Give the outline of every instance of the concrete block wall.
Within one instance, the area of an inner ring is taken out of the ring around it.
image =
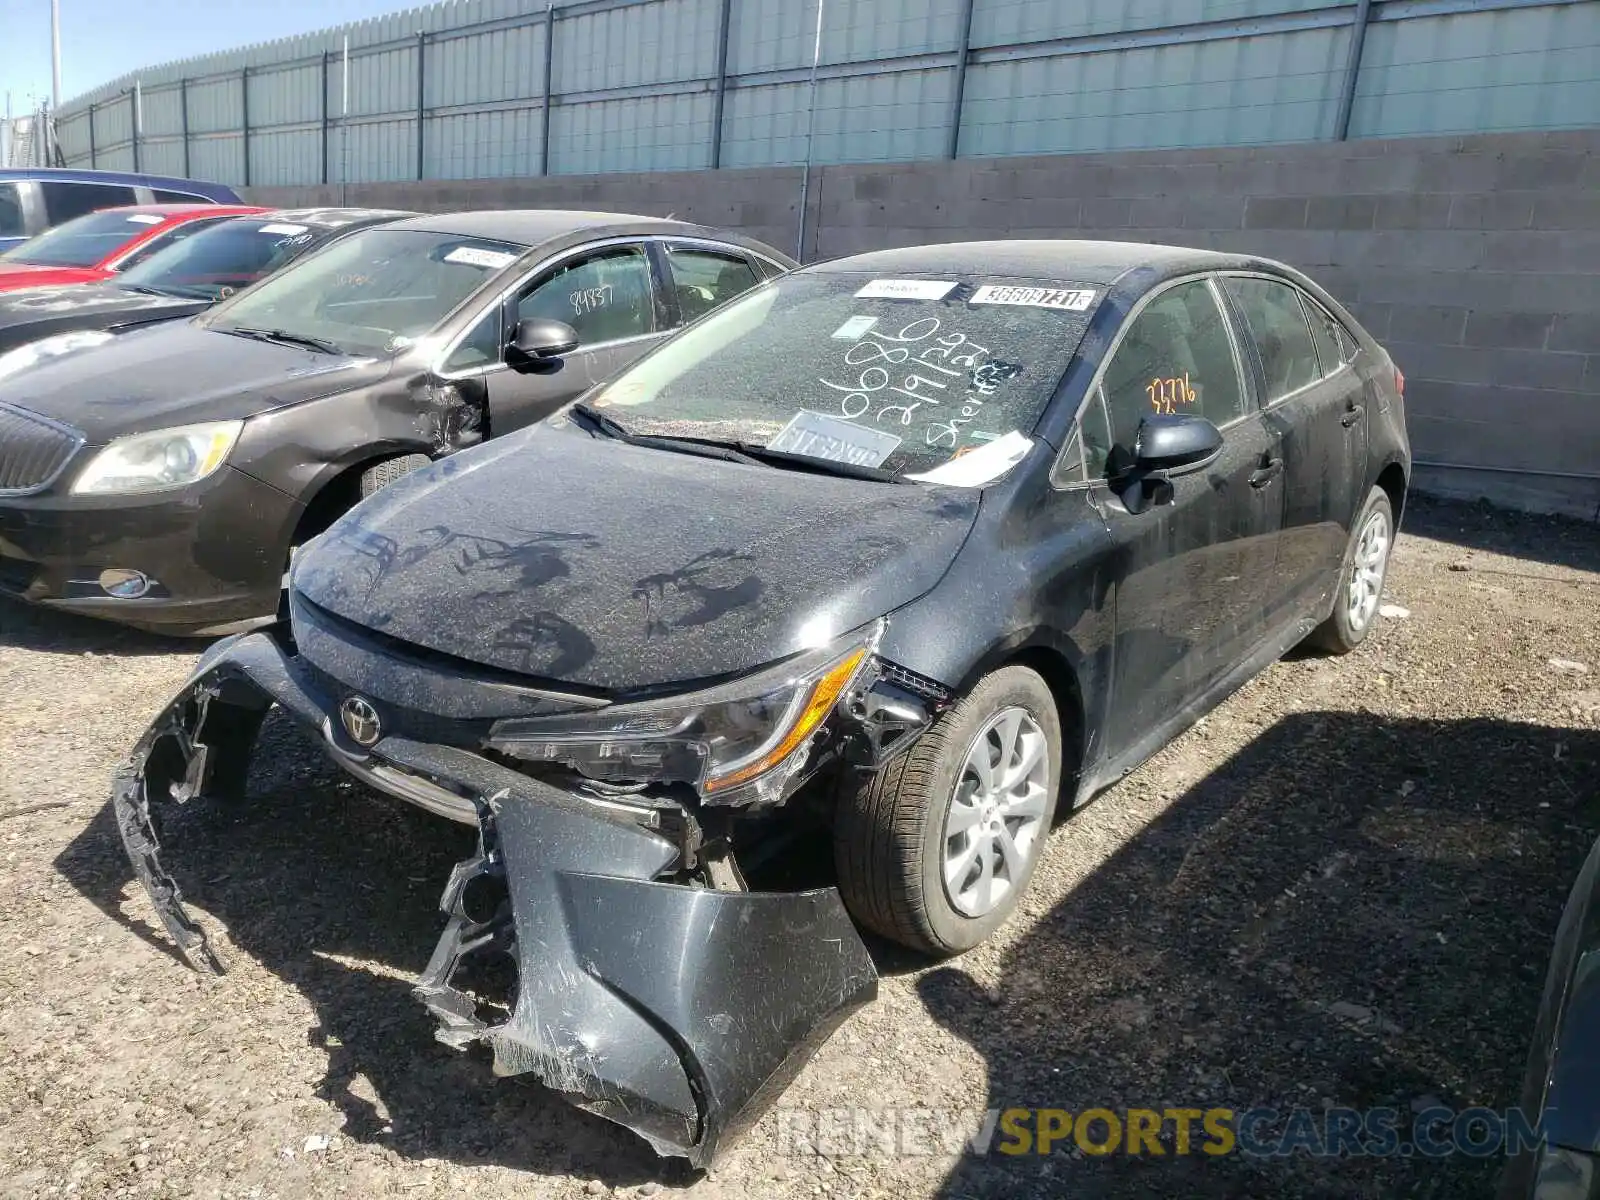
[[[799,168],[482,181],[349,185],[346,200],[438,211],[463,208],[565,206],[666,215],[744,230],[793,254],[803,228],[805,260],[897,245],[997,237],[1100,237],[1262,253],[1298,265],[1329,288],[1391,350],[1406,376],[1410,425],[1421,489],[1600,519],[1600,129],[1551,133],[1502,134],[815,168],[801,221]],[[270,203],[338,203],[337,188],[255,189],[251,198]]]

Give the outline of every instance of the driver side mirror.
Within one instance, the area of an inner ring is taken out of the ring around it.
[[[1150,415],[1142,420],[1135,444],[1135,471],[1147,476],[1158,475],[1164,478],[1203,468],[1216,458],[1223,446],[1222,434],[1212,422],[1203,417],[1191,415]]]
[[[531,318],[518,321],[509,347],[530,359],[541,360],[556,359],[577,349],[580,343],[579,335],[573,327],[560,321],[540,318]]]

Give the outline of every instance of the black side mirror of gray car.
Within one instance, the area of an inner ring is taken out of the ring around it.
[[[556,320],[539,318],[522,319],[516,325],[511,345],[513,349],[530,359],[551,359],[558,358],[578,348],[580,341],[578,333],[572,326]]]

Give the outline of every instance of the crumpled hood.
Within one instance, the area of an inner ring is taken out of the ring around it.
[[[254,340],[202,328],[189,321],[174,321],[122,332],[101,343],[74,350],[0,377],[0,399],[75,427],[95,443],[137,432],[203,421],[241,419],[380,379],[389,367],[387,360],[356,359]]]
[[[917,598],[937,584],[971,529],[979,504],[978,491],[867,482],[640,448],[548,425],[538,425],[417,471],[352,511],[298,556],[293,583],[304,598],[336,615],[412,644],[488,666],[616,694],[742,672],[827,640]]]
[[[207,300],[145,294],[111,283],[90,283],[73,286],[34,287],[0,293],[0,353],[39,338],[77,329],[99,329],[195,314],[210,306]]]

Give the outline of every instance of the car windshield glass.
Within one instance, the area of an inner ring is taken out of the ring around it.
[[[322,231],[294,221],[248,218],[224,222],[167,247],[121,275],[120,282],[134,288],[147,288],[181,295],[216,299],[243,288],[306,250]]]
[[[936,279],[887,279],[856,273],[802,272],[780,278],[743,296],[643,359],[588,401],[631,434],[709,439],[830,459],[906,474],[925,472],[1013,433],[1030,434],[1081,339],[1099,291],[1065,281],[946,275]]]
[[[401,351],[432,330],[478,287],[506,270],[526,248],[503,241],[426,231],[380,228],[356,232],[304,257],[289,269],[273,275],[216,308],[205,324],[221,331],[252,329],[325,342],[350,355],[387,355]]]
[[[45,232],[0,256],[0,262],[42,266],[87,268],[97,264],[137,236],[148,232],[152,226],[161,224],[164,219],[156,214],[121,211],[100,211],[71,220]]]

